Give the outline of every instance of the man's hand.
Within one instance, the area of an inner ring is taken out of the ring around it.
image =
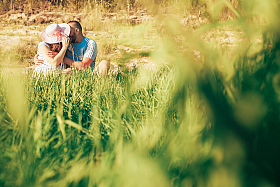
[[[54,58],[58,53],[59,52],[48,51],[47,54],[49,57]]]
[[[34,57],[34,61],[35,65],[39,65],[43,63],[43,60],[39,60],[38,57],[40,55],[36,54]]]
[[[66,69],[65,69],[61,72],[64,73],[71,73],[72,72],[72,68],[68,68]]]

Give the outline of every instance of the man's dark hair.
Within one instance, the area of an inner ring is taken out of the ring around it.
[[[74,24],[74,27],[79,29],[80,31],[81,32],[82,32],[82,28],[81,24],[77,21],[70,21],[69,20],[68,25],[69,23]]]

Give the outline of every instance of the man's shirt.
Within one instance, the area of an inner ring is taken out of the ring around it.
[[[91,59],[93,59],[93,61],[90,65],[90,66],[93,70],[95,66],[95,60],[98,52],[97,50],[97,46],[95,41],[86,37],[85,36],[82,42],[77,44],[70,42],[70,43],[66,52],[66,57],[75,61],[82,61],[83,59],[83,57],[87,57]]]

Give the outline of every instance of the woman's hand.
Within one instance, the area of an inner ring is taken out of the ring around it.
[[[67,49],[69,44],[69,40],[68,37],[63,37],[62,42],[62,47]]]

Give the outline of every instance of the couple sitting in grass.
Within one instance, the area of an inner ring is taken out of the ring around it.
[[[37,66],[32,74],[35,76],[42,76],[53,75],[59,72],[65,71],[66,72],[70,72],[72,67],[79,70],[90,68],[93,70],[95,66],[95,62],[97,54],[97,46],[94,40],[84,37],[82,32],[82,28],[79,22],[75,21],[71,21],[67,23],[57,24],[51,24],[41,33],[41,37],[43,41],[39,43],[37,53],[34,58],[34,61]],[[98,73],[105,75],[109,71],[110,65],[107,60],[104,60],[99,63],[98,67]]]

